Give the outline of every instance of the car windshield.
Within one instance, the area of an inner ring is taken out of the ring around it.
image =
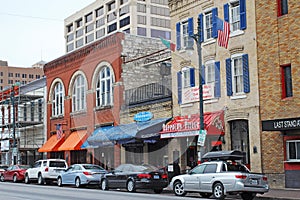
[[[101,171],[106,170],[100,166],[94,165],[83,165],[83,168],[87,169],[85,170],[97,171]]]

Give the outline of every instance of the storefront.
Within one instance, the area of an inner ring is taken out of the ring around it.
[[[200,151],[197,146],[197,142],[200,128],[199,114],[194,114],[192,115],[180,116],[176,116],[173,120],[163,125],[163,129],[160,136],[161,140],[169,140],[169,152],[168,159],[170,163],[174,162],[178,160],[183,168],[184,167],[192,168],[199,163]],[[222,150],[222,145],[224,141],[224,136],[225,132],[224,127],[224,111],[204,113],[204,119],[205,129],[207,133],[204,145],[201,149],[201,153],[203,154],[210,151],[217,151]]]
[[[263,134],[267,134],[267,131],[274,132],[279,132],[282,139],[280,142],[282,142],[281,146],[283,146],[283,150],[282,155],[276,157],[284,159],[280,162],[284,164],[285,187],[288,188],[300,188],[300,118],[289,118],[287,119],[279,119],[262,121],[262,128]],[[276,168],[280,169],[280,165]],[[267,143],[264,145],[268,145]]]

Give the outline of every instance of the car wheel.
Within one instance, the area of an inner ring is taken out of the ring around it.
[[[57,185],[60,187],[62,187],[62,179],[63,178],[59,177],[57,179]]]
[[[15,184],[18,180],[17,179],[17,175],[14,175],[13,177],[13,181]]]
[[[178,182],[175,182],[173,189],[174,194],[177,196],[184,196],[186,195],[186,191],[185,193],[183,185],[180,181],[176,181]]]
[[[256,194],[257,193],[245,192],[241,194],[242,199],[245,200],[253,200],[255,198]]]
[[[38,177],[38,184],[40,185],[44,184],[44,180],[41,174],[39,174]]]
[[[131,192],[135,192],[136,188],[135,189],[135,184],[133,180],[129,180],[127,183],[127,191]]]
[[[29,184],[30,182],[30,180],[28,174],[25,174],[25,181],[24,179],[25,184]]]
[[[81,181],[79,177],[78,176],[75,180],[75,186],[78,188],[82,187],[81,186]]]
[[[104,190],[108,190],[108,183],[106,179],[103,179],[101,182],[101,189]]]
[[[154,193],[158,194],[162,193],[163,189],[154,189]]]
[[[5,180],[3,174],[1,174],[0,179],[1,182],[4,182]]]
[[[201,197],[206,198],[210,198],[212,194],[210,193],[204,193],[202,192],[200,193]]]
[[[221,183],[217,183],[213,185],[213,192],[214,198],[223,200],[225,197],[224,191],[224,187]]]

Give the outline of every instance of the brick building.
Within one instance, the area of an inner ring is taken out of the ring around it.
[[[299,67],[300,63],[298,42],[300,38],[300,26],[298,22],[300,18],[300,12],[299,1],[295,0],[291,0],[287,1],[283,0],[273,1],[255,1],[256,5],[257,25],[257,44],[258,62],[260,105],[260,114],[262,122],[262,132],[261,136],[262,142],[262,164],[264,172],[268,174],[271,187],[287,188],[300,188],[300,148],[300,116],[299,108],[300,102],[299,98],[300,92]]]

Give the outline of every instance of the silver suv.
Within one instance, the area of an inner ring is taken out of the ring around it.
[[[65,170],[68,166],[65,160],[61,159],[47,159],[43,160],[40,160],[36,161],[33,167],[26,170],[25,175],[25,183],[28,184],[32,181],[37,181],[39,185],[40,184],[48,184],[54,181],[56,181],[57,177],[61,171]]]

